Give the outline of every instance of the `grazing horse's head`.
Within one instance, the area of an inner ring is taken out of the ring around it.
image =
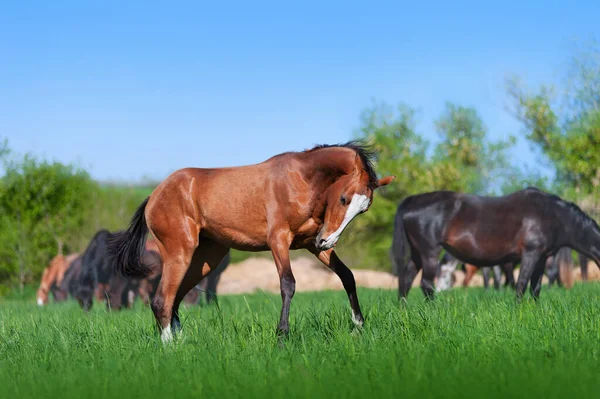
[[[37,292],[37,305],[39,306],[43,306],[48,304],[48,292],[44,290],[41,288],[39,288]]]
[[[49,292],[53,284],[55,284],[59,273],[62,266],[64,268],[65,257],[61,254],[59,254],[52,259],[49,264],[44,270],[42,275],[39,289],[37,291],[37,305],[42,306],[47,305],[49,301]]]
[[[438,278],[437,277],[436,291],[439,292],[451,289],[454,285],[456,281],[456,278],[454,274],[458,261],[451,261],[451,262],[440,265],[440,274]]]
[[[371,159],[372,154],[364,147],[350,144],[345,146],[355,151],[355,155],[350,160],[350,165],[347,160],[340,159],[341,164],[346,164],[345,172],[328,187],[325,193],[325,210],[323,222],[323,226],[317,236],[315,244],[318,249],[326,250],[334,247],[343,231],[356,216],[367,211],[371,205],[374,191],[378,188],[389,184],[396,176],[388,176],[381,179],[377,179]]]
[[[82,309],[86,312],[90,311],[93,305],[93,295],[94,293],[92,288],[85,286],[80,286],[77,290],[75,296]]]

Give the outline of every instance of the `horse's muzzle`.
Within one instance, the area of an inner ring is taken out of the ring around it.
[[[327,239],[321,238],[321,234],[319,234],[316,239],[315,242],[317,249],[322,250],[328,250],[336,246],[337,241],[334,237],[333,241],[330,236],[329,239]]]

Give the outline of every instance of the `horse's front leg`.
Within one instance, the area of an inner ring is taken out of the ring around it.
[[[269,241],[269,245],[276,265],[280,280],[280,286],[282,301],[282,307],[279,324],[277,330],[277,335],[287,335],[289,332],[289,314],[291,301],[295,291],[295,280],[291,268],[289,249],[291,241],[290,232],[282,232],[272,237]]]
[[[517,281],[516,292],[517,299],[521,300],[534,271],[540,259],[541,253],[539,250],[531,250],[533,251],[524,252],[522,256],[521,263],[521,270]]]
[[[502,273],[501,268],[499,265],[494,265],[492,269],[493,271],[494,288],[495,290],[499,290],[500,289]]]
[[[324,251],[319,251],[313,250],[312,252],[317,256],[319,260],[337,274],[341,281],[348,296],[352,312],[352,320],[355,325],[359,326],[363,326],[364,322],[364,318],[361,311],[357,295],[355,279],[351,270],[342,262],[334,251],[332,249]]]
[[[546,263],[545,259],[540,259],[537,264],[532,274],[530,286],[530,291],[532,296],[536,300],[538,299],[541,291],[542,279],[546,267]]]
[[[580,265],[581,275],[582,281],[588,281],[588,257],[581,253],[578,253]]]

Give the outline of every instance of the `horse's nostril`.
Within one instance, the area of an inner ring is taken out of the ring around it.
[[[326,245],[324,244],[328,241],[325,239],[320,239],[319,241],[319,245],[321,246]]]

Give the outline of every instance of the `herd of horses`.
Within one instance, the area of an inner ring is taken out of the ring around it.
[[[100,303],[104,302],[109,310],[119,310],[132,307],[137,297],[148,305],[156,289],[162,273],[162,262],[156,246],[153,240],[148,240],[144,248],[143,261],[153,271],[149,276],[142,278],[123,276],[117,272],[107,251],[107,240],[114,234],[102,229],[95,234],[82,254],[78,253],[66,255],[60,253],[53,258],[43,272],[40,285],[37,294],[37,304],[43,306],[48,304],[50,293],[55,303],[66,301],[69,297],[76,300],[84,311],[89,311],[92,307],[95,298]],[[187,293],[184,299],[185,303],[191,305],[203,302],[200,293],[204,291],[206,304],[212,304],[216,299],[216,288],[222,272],[229,264],[230,259],[229,252],[221,262],[217,270]]]
[[[219,273],[226,263],[230,248],[245,251],[271,251],[279,277],[282,305],[277,331],[282,336],[288,334],[290,305],[295,292],[295,281],[290,262],[290,250],[306,249],[338,275],[347,294],[354,324],[362,327],[364,323],[353,274],[333,250],[344,230],[353,219],[370,208],[375,191],[392,183],[395,176],[377,177],[374,167],[376,152],[362,142],[352,141],[344,144],[320,145],[304,151],[280,153],[258,164],[223,168],[183,168],[169,175],[138,208],[127,229],[113,233],[97,233],[82,257],[75,257],[71,266],[56,286],[62,291],[71,293],[85,309],[90,307],[94,293],[106,292],[108,306],[124,303],[125,293],[135,291],[150,304],[162,341],[169,342],[180,330],[179,307],[195,286]],[[497,282],[502,267],[514,286],[518,300],[522,297],[530,281],[533,298],[539,298],[542,277],[548,261],[564,248],[570,248],[600,265],[600,227],[575,204],[531,186],[505,196],[487,197],[448,191],[438,191],[406,197],[398,206],[393,227],[392,264],[399,277],[398,298],[405,300],[416,274],[422,270],[421,289],[426,298],[434,299],[434,278],[440,277],[439,256],[444,249],[448,256],[467,264],[469,268],[493,268]],[[520,271],[516,283],[510,269],[520,263]]]

